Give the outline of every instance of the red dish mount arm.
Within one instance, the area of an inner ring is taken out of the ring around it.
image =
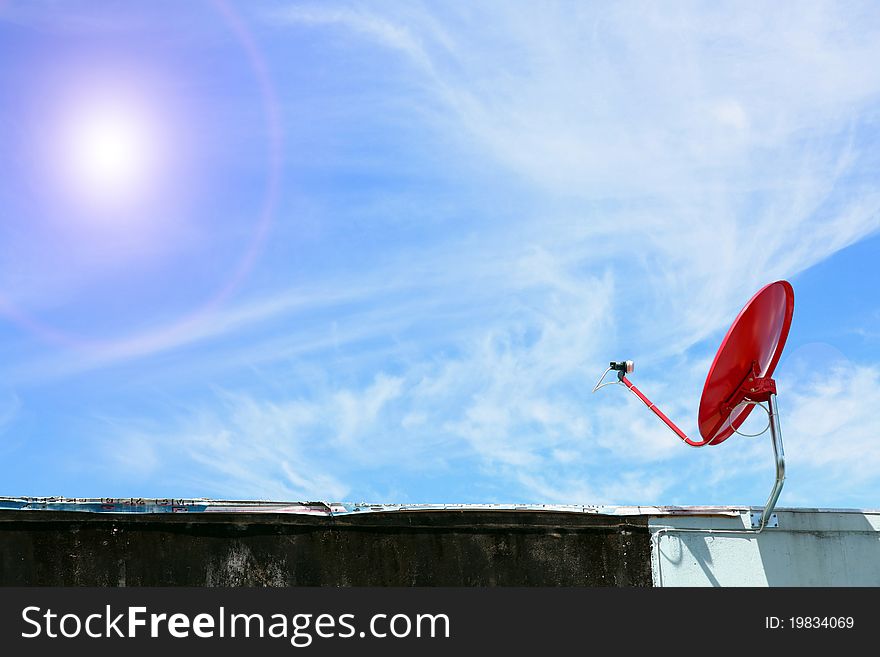
[[[708,444],[708,440],[698,442],[691,439],[673,422],[648,398],[626,377],[624,371],[618,371],[618,380],[623,384],[672,430],[680,438],[688,445],[696,447],[700,447]]]
[[[625,376],[634,370],[633,361],[623,361],[621,362],[612,362],[592,391],[594,392],[604,385],[603,381],[608,372],[613,370],[617,372],[618,381],[624,385],[658,417],[683,441],[687,444],[694,447],[700,447],[711,444],[711,437],[698,441],[691,439],[667,416],[634,384]],[[758,370],[758,363],[753,363],[752,370],[723,407],[728,417],[737,406],[744,401],[760,402],[769,400],[770,396],[776,394],[776,388],[775,381],[769,377],[760,377]]]

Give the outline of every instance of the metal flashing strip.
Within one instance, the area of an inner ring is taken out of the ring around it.
[[[323,516],[334,516],[373,513],[458,511],[476,511],[570,513],[628,516],[709,515],[736,516],[743,510],[729,507],[684,507],[532,504],[459,504],[449,503],[427,504],[399,504],[308,501],[302,502],[256,500],[217,500],[201,498],[76,498],[55,496],[51,497],[0,497],[0,510],[37,511],[57,511],[130,514],[199,513],[299,514]]]
[[[56,511],[129,514],[200,513],[292,514],[320,516],[338,516],[377,513],[459,511],[481,511],[590,514],[621,516],[652,516],[656,517],[693,516],[735,517],[755,509],[748,507],[718,506],[637,506],[591,505],[476,503],[461,504],[445,503],[400,504],[309,501],[303,502],[259,500],[219,500],[203,498],[76,498],[56,496],[52,497],[0,497],[0,510],[37,511]],[[876,511],[853,509],[776,509],[780,511],[816,513],[880,513]]]

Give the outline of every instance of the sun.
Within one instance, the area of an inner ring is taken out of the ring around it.
[[[66,116],[62,156],[68,188],[82,201],[94,208],[118,208],[142,201],[156,179],[159,136],[156,125],[144,108],[127,99],[98,97],[74,106]]]

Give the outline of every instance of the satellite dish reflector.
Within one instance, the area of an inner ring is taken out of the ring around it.
[[[788,335],[793,314],[794,302],[793,287],[786,281],[778,281],[765,286],[755,294],[738,315],[725,336],[709,370],[700,402],[698,420],[700,434],[709,445],[718,445],[732,435],[742,424],[754,408],[754,404],[742,403],[748,400],[765,401],[771,390],[761,388],[761,380],[765,381],[764,388],[772,388],[772,394],[776,391],[771,378],[779,359]]]
[[[611,362],[592,392],[611,384],[623,384],[687,444],[692,446],[719,445],[737,431],[755,407],[766,402],[777,472],[776,482],[760,518],[753,516],[752,527],[760,531],[766,527],[782,489],[785,471],[784,456],[776,402],[776,385],[772,377],[789,333],[794,307],[794,292],[789,282],[782,280],[766,285],[753,296],[737,316],[724,338],[710,367],[699,406],[698,421],[701,440],[691,439],[650,401],[626,376],[634,371],[633,361]],[[602,382],[611,370],[617,372],[618,381]]]

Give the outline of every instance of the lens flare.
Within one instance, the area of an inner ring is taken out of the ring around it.
[[[281,120],[277,97],[263,56],[246,25],[225,0],[208,0],[206,8],[192,10],[214,29],[219,26],[229,47],[216,50],[223,66],[203,57],[160,11],[154,27],[180,50],[173,55],[193,63],[178,67],[172,58],[133,40],[131,51],[109,31],[92,49],[74,40],[65,43],[67,57],[37,58],[36,73],[20,94],[24,129],[14,137],[15,161],[21,162],[21,217],[13,224],[0,222],[0,242],[6,242],[3,228],[20,242],[26,253],[19,260],[33,265],[21,278],[36,281],[14,295],[0,289],[0,320],[7,318],[49,341],[74,347],[135,354],[157,343],[157,338],[189,330],[227,300],[247,276],[265,244],[278,199],[282,158]],[[247,96],[235,104],[213,83],[229,64],[247,87]],[[55,301],[43,302],[61,289],[64,307],[77,310],[63,318]],[[146,26],[155,17],[151,10],[140,16]],[[0,196],[5,193],[6,176],[0,176]],[[262,168],[250,158],[264,157]],[[257,107],[263,119],[254,124]],[[248,151],[240,158],[238,148]]]

